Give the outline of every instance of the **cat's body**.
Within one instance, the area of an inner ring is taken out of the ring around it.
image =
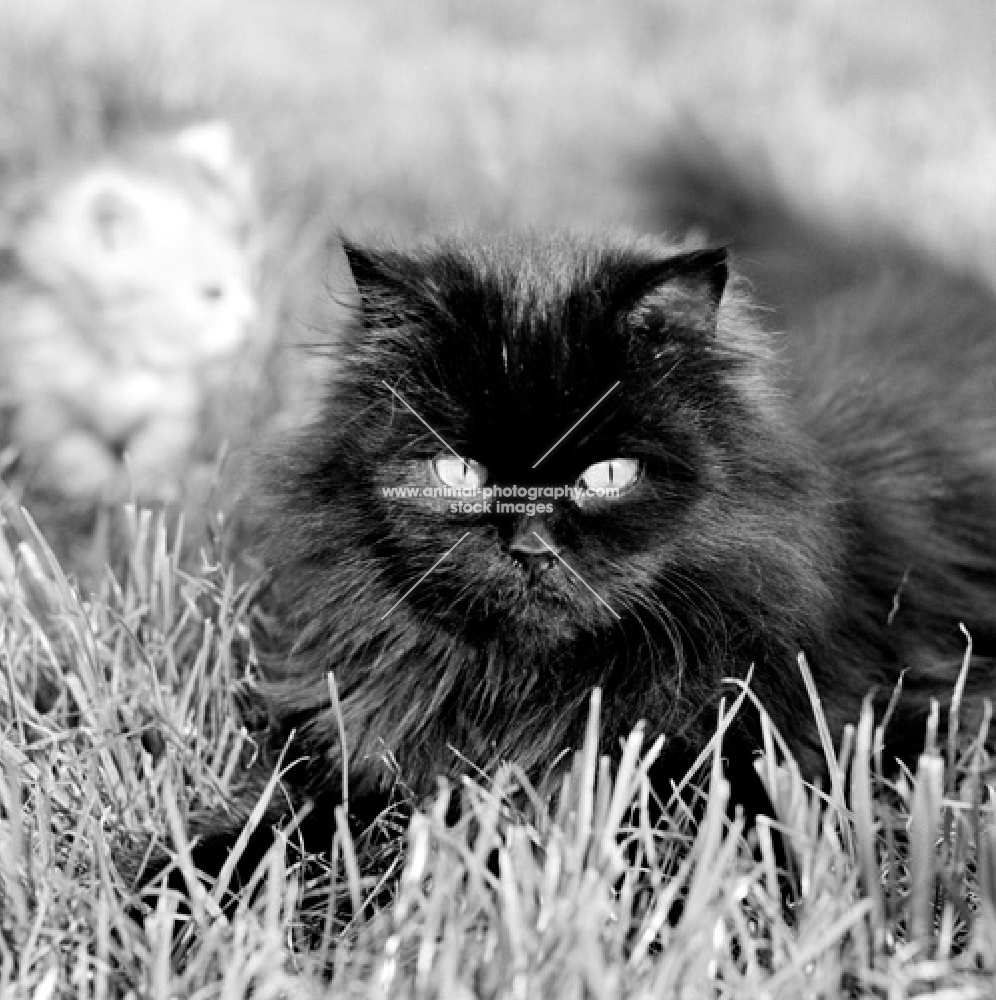
[[[884,706],[905,670],[904,694],[889,730],[896,754],[915,753],[931,698],[948,699],[964,650],[963,622],[976,644],[965,707],[972,718],[993,687],[996,628],[996,392],[996,305],[984,290],[920,261],[935,283],[904,285],[903,269],[866,274],[857,292],[835,287],[832,301],[800,305],[798,330],[769,336],[719,250],[685,250],[650,239],[521,236],[484,241],[456,239],[407,252],[346,249],[362,305],[340,344],[342,363],[319,420],[274,468],[269,555],[282,595],[286,644],[269,662],[266,688],[278,750],[292,734],[290,784],[326,818],[341,793],[343,727],[353,802],[377,799],[397,772],[419,795],[431,791],[436,775],[510,758],[541,779],[565,749],[578,746],[591,688],[602,687],[604,746],[611,748],[640,718],[670,738],[668,759],[683,766],[713,731],[725,678],[748,676],[808,776],[820,774],[824,760],[796,658],[805,652],[836,737],[872,688]],[[383,495],[391,487],[606,485],[622,487],[615,498],[558,499],[536,516],[453,511],[450,500]],[[748,765],[755,734],[748,717],[727,739],[732,758]],[[217,863],[232,832],[207,823],[204,863]],[[313,823],[313,846],[330,832]],[[330,700],[329,672],[335,676],[338,706]]]
[[[325,672],[335,671],[357,787],[388,758],[420,792],[463,757],[480,766],[514,758],[535,775],[578,740],[590,689],[601,686],[608,747],[642,717],[677,743],[699,748],[712,729],[724,678],[747,676],[809,774],[819,774],[823,761],[796,660],[801,650],[811,663],[835,735],[856,718],[862,698],[873,688],[887,701],[904,668],[906,693],[892,730],[902,740],[934,698],[947,698],[965,649],[959,621],[972,633],[978,656],[970,688],[991,693],[996,619],[996,394],[990,391],[996,348],[996,310],[952,319],[952,304],[886,286],[878,297],[842,300],[793,346],[762,335],[735,289],[722,289],[722,254],[677,252],[660,244],[523,238],[481,246],[444,245],[414,256],[351,254],[367,318],[321,422],[289,468],[273,561],[291,595],[293,653],[275,668],[271,703],[311,757],[313,782],[338,781],[338,766],[320,753],[339,742]],[[563,499],[543,518],[452,514],[424,500],[382,498],[383,487],[438,484],[430,463],[445,447],[383,386],[385,381],[460,455],[480,463],[496,485],[572,485],[598,462],[633,458],[641,464],[636,483],[619,498],[579,505]],[[557,560],[533,582],[510,546],[537,531],[584,583]],[[619,385],[535,471],[532,465],[618,381]],[[401,597],[466,531],[471,533],[409,596]],[[723,294],[717,318],[709,296]]]
[[[67,496],[96,498],[123,485],[127,454],[131,484],[141,496],[159,496],[178,478],[196,442],[206,392],[224,382],[224,368],[245,343],[255,310],[252,211],[246,169],[234,155],[222,123],[210,123],[145,143],[101,161],[33,180],[9,197],[2,245],[3,273],[0,277],[0,403],[8,413],[11,443],[21,452],[29,480]]]
[[[965,638],[956,625],[961,622],[971,635],[974,655],[968,683],[980,699],[996,693],[996,290],[968,269],[953,266],[881,226],[834,223],[792,203],[766,171],[735,164],[714,145],[693,139],[672,146],[660,169],[651,173],[658,220],[707,232],[714,238],[729,240],[756,300],[765,306],[764,326],[779,332],[771,339],[781,360],[778,378],[793,418],[834,476],[833,501],[844,511],[847,619],[834,631],[842,637],[861,635],[883,648],[887,685],[894,682],[895,663],[905,667],[906,706],[923,713],[935,684],[947,685],[963,659]],[[897,745],[914,754],[922,744],[918,726],[904,733],[901,718],[892,731]],[[843,688],[841,726],[862,675],[857,673]],[[852,654],[845,644],[822,659],[845,664]],[[833,702],[834,684],[823,684],[823,696]],[[881,613],[883,603],[890,605],[884,624]]]
[[[416,257],[350,255],[369,324],[345,350],[353,364],[329,395],[327,415],[297,453],[279,515],[280,543],[271,553],[288,596],[295,652],[274,671],[271,703],[311,757],[313,780],[335,779],[338,765],[320,753],[338,741],[324,672],[335,671],[357,789],[382,779],[383,760],[397,761],[406,780],[420,793],[465,759],[485,768],[501,759],[515,759],[535,776],[578,741],[591,689],[602,686],[607,747],[643,717],[670,736],[697,744],[715,723],[716,695],[726,674],[742,676],[755,663],[758,690],[800,683],[767,662],[793,662],[801,627],[810,646],[821,628],[809,609],[833,601],[836,566],[819,567],[824,553],[836,546],[833,517],[810,498],[823,496],[825,474],[787,424],[779,399],[764,387],[767,350],[732,293],[721,308],[720,333],[712,332],[726,273],[723,253],[682,255],[660,244],[520,237],[483,245],[443,244]],[[403,404],[407,404],[459,454],[485,467],[489,486],[555,487],[576,484],[591,466],[618,458],[640,461],[639,480],[617,500],[556,500],[544,517],[450,514],[449,503],[382,497],[383,488],[441,485],[431,462],[448,451]],[[404,288],[425,288],[433,304],[413,306],[427,318],[397,325]],[[400,596],[467,531],[470,535],[393,611]],[[532,576],[529,563],[544,557],[536,532],[563,557]],[[618,380],[621,384],[538,466],[534,465]],[[658,297],[682,317],[667,333],[652,302]]]

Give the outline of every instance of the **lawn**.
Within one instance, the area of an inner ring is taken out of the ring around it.
[[[291,835],[274,850],[235,909],[220,908],[223,885],[190,890],[189,911],[169,892],[152,901],[136,898],[126,874],[149,844],[182,842],[186,815],[221,802],[254,750],[242,716],[252,702],[260,568],[238,529],[238,497],[249,489],[253,449],[307,418],[333,354],[307,345],[334,343],[337,310],[327,288],[340,280],[335,233],[402,240],[446,229],[502,225],[651,228],[655,223],[652,163],[682,129],[701,129],[738,155],[762,158],[800,206],[840,221],[875,218],[986,277],[996,264],[996,14],[985,0],[829,2],[678,0],[544,0],[176,0],[168,5],[128,0],[7,0],[0,8],[0,185],[52,163],[92,155],[120,133],[218,114],[232,121],[255,168],[268,235],[258,344],[241,365],[233,398],[218,405],[205,434],[204,463],[227,440],[230,463],[217,497],[188,511],[186,539],[156,512],[129,508],[116,513],[117,556],[107,564],[101,540],[75,538],[57,504],[19,511],[18,495],[4,492],[0,548],[0,997],[486,996],[491,997],[990,997],[996,994],[996,840],[988,761],[977,734],[928,744],[916,773],[884,779],[871,717],[862,718],[830,761],[831,787],[808,789],[772,737],[760,765],[778,814],[751,849],[727,818],[718,744],[728,717],[717,717],[717,744],[690,780],[710,796],[699,815],[674,802],[660,826],[648,825],[644,774],[658,746],[637,724],[623,751],[598,745],[597,700],[569,782],[553,800],[538,799],[512,769],[464,788],[470,808],[459,825],[445,825],[446,788],[402,830],[390,815],[363,841],[337,836],[330,862],[300,857]],[[793,863],[792,886],[777,875],[776,831]],[[733,689],[727,711],[755,710]],[[181,846],[176,865],[196,881]]]

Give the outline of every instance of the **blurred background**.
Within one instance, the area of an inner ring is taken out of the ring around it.
[[[763,161],[797,203],[840,220],[876,220],[991,280],[996,272],[996,7],[988,0],[615,0],[213,0],[1,0],[0,5],[0,197],[67,163],[78,173],[127,141],[202,121],[229,122],[239,156],[251,171],[262,249],[254,279],[257,302],[251,345],[233,354],[226,384],[203,389],[202,424],[190,463],[208,463],[224,439],[237,456],[248,444],[303,419],[331,361],[302,346],[326,340],[341,317],[329,288],[340,285],[334,234],[404,240],[443,230],[512,225],[656,229],[654,163],[689,129],[704,133],[734,156]],[[16,441],[7,440],[7,479],[27,497],[31,482],[17,474]],[[0,330],[0,392],[13,347]],[[0,268],[0,299],[16,280],[16,270]]]

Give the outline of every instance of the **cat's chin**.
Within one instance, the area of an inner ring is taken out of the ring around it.
[[[529,659],[536,657],[545,658],[546,654],[554,653],[572,645],[580,638],[582,630],[579,621],[564,610],[554,611],[531,607],[508,617],[501,631],[504,643],[511,650]]]
[[[559,649],[577,640],[581,635],[588,617],[574,594],[559,580],[528,582],[523,579],[515,582],[505,581],[505,585],[490,592],[489,599],[477,608],[465,606],[454,621],[447,620],[447,628],[455,627],[474,644],[489,646],[497,641],[507,648],[532,656]]]
[[[505,609],[499,629],[506,638],[513,637],[511,644],[533,653],[544,651],[554,651],[576,641],[584,630],[583,626],[585,618],[577,603],[575,596],[553,582],[541,583],[525,585],[513,601]]]
[[[509,617],[540,617],[569,615],[578,613],[576,595],[573,591],[570,582],[559,568],[554,568],[538,578],[532,578],[522,570],[508,576],[499,590],[497,604],[503,608]]]

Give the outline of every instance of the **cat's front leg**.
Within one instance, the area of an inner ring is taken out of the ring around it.
[[[91,388],[74,403],[99,432],[109,440],[125,442],[138,434],[143,424],[158,420],[196,420],[200,399],[192,376],[186,373],[174,374],[139,369],[116,372]]]
[[[45,488],[54,490],[68,497],[91,498],[106,495],[112,488],[121,469],[117,457],[102,437],[77,421],[76,416],[60,399],[46,395],[36,397],[23,404],[15,414],[12,437],[21,451],[30,476]]]
[[[146,421],[129,437],[125,446],[126,461],[134,490],[140,497],[167,500],[177,499],[178,482],[186,468],[196,441],[199,425],[196,413],[181,412],[161,413]]]
[[[53,487],[66,496],[82,498],[105,497],[113,490],[121,471],[118,459],[105,442],[85,429],[77,427],[68,430],[54,442],[41,458],[40,474],[46,485]]]

